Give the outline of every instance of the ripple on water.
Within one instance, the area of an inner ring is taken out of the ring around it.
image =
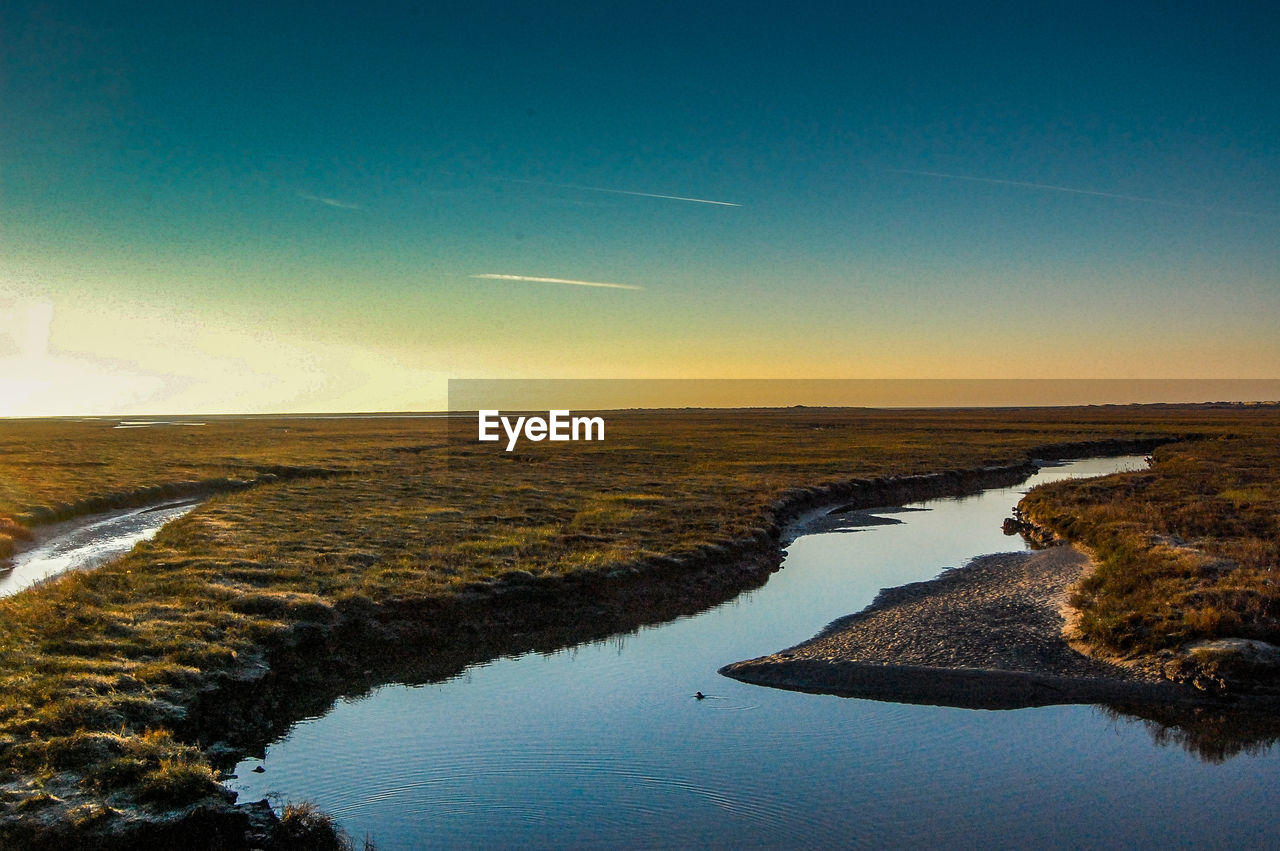
[[[496,751],[471,754],[462,761],[429,759],[427,754],[418,755],[432,768],[389,778],[361,798],[328,808],[340,819],[367,812],[385,812],[387,804],[400,813],[419,813],[433,823],[457,822],[465,827],[468,842],[509,843],[512,819],[531,825],[565,820],[566,797],[573,802],[574,821],[597,836],[622,835],[635,826],[649,823],[658,832],[678,823],[691,806],[712,807],[750,822],[761,838],[785,835],[785,826],[797,823],[798,805],[764,786],[747,786],[724,776],[715,783],[667,772],[661,762],[636,765],[622,761],[623,755],[594,752],[567,753],[550,750],[515,755]]]
[[[754,711],[761,708],[761,704],[757,702],[742,702],[731,698],[715,695],[705,695],[701,698],[693,698],[699,702],[699,708],[705,711],[742,712]]]

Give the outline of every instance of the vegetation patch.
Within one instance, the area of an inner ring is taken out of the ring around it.
[[[1273,433],[1173,444],[1156,450],[1151,469],[1086,481],[1064,481],[1035,488],[1019,505],[1024,517],[1068,540],[1088,546],[1096,554],[1097,570],[1080,585],[1072,603],[1081,611],[1080,628],[1086,637],[1109,652],[1168,657],[1195,640],[1238,638],[1280,643],[1280,442]],[[1172,666],[1169,673],[1195,677]]]

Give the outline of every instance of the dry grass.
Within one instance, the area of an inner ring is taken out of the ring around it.
[[[292,626],[332,623],[343,610],[439,598],[517,569],[541,577],[668,554],[749,535],[769,520],[771,504],[790,489],[877,475],[922,473],[1012,461],[1043,444],[1166,434],[1271,434],[1280,420],[1278,411],[1191,408],[1091,408],[957,412],[813,410],[610,414],[606,443],[535,445],[507,454],[490,444],[449,447],[442,419],[212,421],[202,427],[114,430],[108,422],[34,421],[0,422],[0,514],[23,517],[39,506],[85,506],[104,496],[218,477],[259,480],[278,467],[320,467],[337,475],[276,481],[222,494],[116,562],[0,601],[0,768],[12,792],[2,811],[13,815],[43,794],[39,784],[69,777],[88,793],[173,806],[207,794],[211,782],[205,755],[169,734],[200,691],[219,676],[259,660]],[[1262,516],[1274,495],[1266,481],[1229,479],[1214,490],[1226,516]]]
[[[350,839],[332,817],[310,802],[301,802],[286,805],[281,818],[281,833],[277,845],[284,849],[297,849],[301,851],[349,851],[354,847]],[[366,839],[364,848],[373,848],[372,843]]]
[[[1153,469],[1082,482],[1062,482],[1037,488],[1021,502],[1027,517],[1068,539],[1091,546],[1099,558],[1099,569],[1083,584],[1074,602],[1082,611],[1081,629],[1093,640],[1113,651],[1146,653],[1175,648],[1194,639],[1229,637],[1255,638],[1280,644],[1280,440],[1273,432],[1252,437],[1177,444],[1157,449]]]
[[[205,425],[117,429],[115,420],[0,420],[0,517],[24,513],[40,507],[72,506],[90,498],[124,494],[152,486],[223,478],[252,479],[277,467],[315,466],[350,471],[363,470],[391,447],[422,439],[421,420],[404,419],[370,420],[241,419],[213,418],[189,421]]]

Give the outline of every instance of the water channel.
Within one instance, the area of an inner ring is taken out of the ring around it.
[[[115,510],[37,528],[35,539],[14,555],[0,574],[0,596],[8,596],[71,570],[89,570],[128,552],[139,542],[154,537],[165,524],[190,512],[204,500],[186,499],[153,506]]]
[[[300,721],[260,759],[242,760],[230,785],[245,799],[311,800],[336,817],[357,840],[369,835],[381,849],[433,847],[843,847],[861,845],[1165,847],[1173,845],[1263,846],[1272,842],[1280,798],[1280,755],[1264,746],[1215,762],[1155,739],[1146,725],[1092,706],[1061,706],[1011,711],[980,711],[849,699],[760,688],[717,676],[719,666],[791,646],[812,636],[831,620],[867,606],[880,588],[928,579],[979,554],[1022,549],[1021,539],[1002,536],[1000,525],[1022,493],[1035,484],[1069,476],[1092,476],[1142,466],[1143,458],[1080,460],[1044,468],[1026,483],[966,498],[942,499],[876,512],[886,523],[802,534],[788,544],[784,568],[763,587],[701,614],[558,652],[497,659],[447,681],[423,686],[385,685],[358,699],[341,699],[322,717]]]

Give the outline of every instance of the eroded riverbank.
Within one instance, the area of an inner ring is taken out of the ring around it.
[[[387,602],[379,606],[353,604],[319,612],[277,637],[256,664],[242,666],[243,675],[223,678],[191,707],[182,729],[222,753],[257,752],[301,717],[318,712],[344,694],[358,693],[384,682],[438,682],[491,659],[531,652],[549,652],[697,614],[763,585],[782,563],[781,540],[788,524],[823,505],[886,505],[931,498],[955,497],[1022,481],[1037,468],[1031,461],[971,470],[851,481],[818,488],[795,489],[769,507],[771,521],[747,538],[719,541],[676,555],[581,570],[563,576],[535,578],[520,573],[470,585],[461,593],[445,597]]]

